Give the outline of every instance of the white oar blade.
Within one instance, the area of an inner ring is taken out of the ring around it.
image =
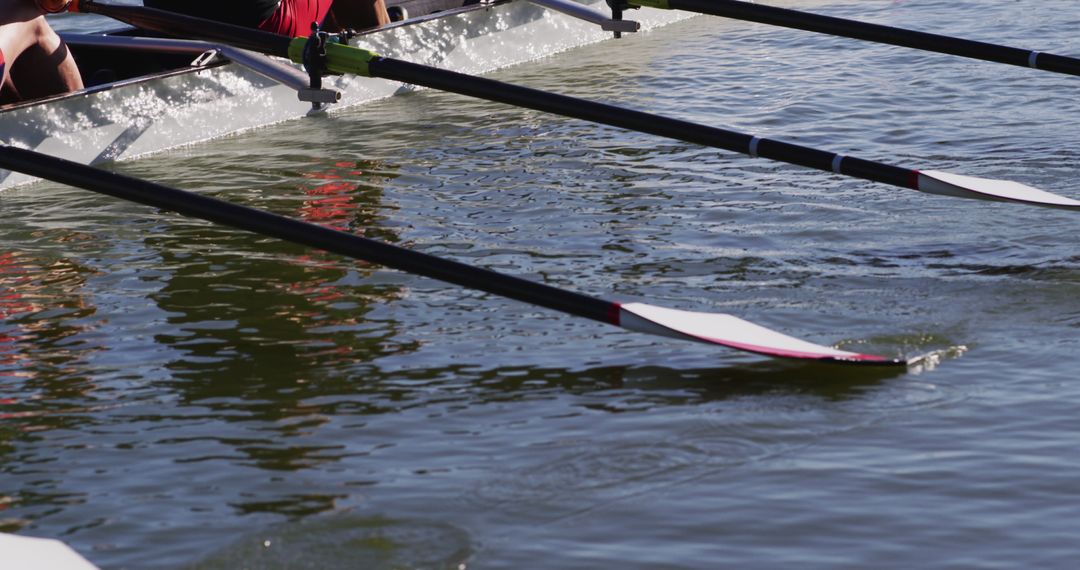
[[[918,190],[923,192],[948,196],[996,201],[1016,202],[1040,206],[1073,210],[1080,209],[1080,201],[1054,194],[1016,182],[981,178],[936,171],[918,171]]]
[[[664,308],[641,303],[630,303],[619,306],[619,325],[627,329],[663,336],[712,344],[774,357],[800,359],[835,361],[867,364],[904,365],[907,361],[840,350],[804,341],[769,329],[730,315],[686,311]]]
[[[0,533],[0,568],[15,570],[97,570],[97,567],[88,562],[67,545],[57,540],[51,539],[36,538]]]

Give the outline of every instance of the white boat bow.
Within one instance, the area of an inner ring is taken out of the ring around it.
[[[70,547],[59,540],[0,533],[0,566],[5,570],[98,570],[96,566],[86,560]]]

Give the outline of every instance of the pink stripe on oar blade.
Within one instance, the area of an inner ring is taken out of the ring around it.
[[[735,349],[777,357],[799,359],[848,361],[853,362],[889,364],[904,364],[904,361],[880,356],[854,353],[812,343],[795,338],[727,314],[702,313],[663,308],[641,303],[630,303],[621,306],[620,322],[623,328],[657,335],[721,345]]]

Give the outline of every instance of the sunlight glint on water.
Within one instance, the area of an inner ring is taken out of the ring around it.
[[[1068,567],[1077,556],[1075,419],[1080,393],[1073,381],[1080,347],[1080,257],[1071,213],[941,198],[437,93],[423,92],[116,165],[131,174],[598,296],[728,313],[848,351],[944,355],[934,368],[909,372],[800,365],[640,335],[49,184],[3,193],[0,264],[0,530],[62,538],[103,568],[278,568],[295,566],[481,568]],[[717,19],[699,19],[499,72],[495,78],[906,166],[1014,180],[1077,198],[1079,109],[1074,78]],[[906,0],[778,3],[835,15],[1080,56],[1076,9],[1064,0],[1040,2]]]

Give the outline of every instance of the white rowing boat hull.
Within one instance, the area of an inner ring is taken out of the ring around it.
[[[0,568],[7,570],[99,570],[64,543],[54,539],[36,538],[0,533]]]
[[[312,106],[298,100],[296,91],[237,64],[209,65],[112,83],[30,105],[19,105],[0,110],[0,140],[12,145],[87,164],[127,159],[305,116]],[[514,0],[415,23],[406,23],[357,37],[353,43],[389,57],[475,74],[520,63],[611,37],[597,26],[520,0]],[[347,76],[326,78],[323,86],[343,92],[339,108],[397,94],[407,87],[386,80]],[[688,17],[684,12],[639,10],[628,13],[626,18],[640,20],[644,30]],[[35,181],[26,175],[0,170],[0,189]]]

